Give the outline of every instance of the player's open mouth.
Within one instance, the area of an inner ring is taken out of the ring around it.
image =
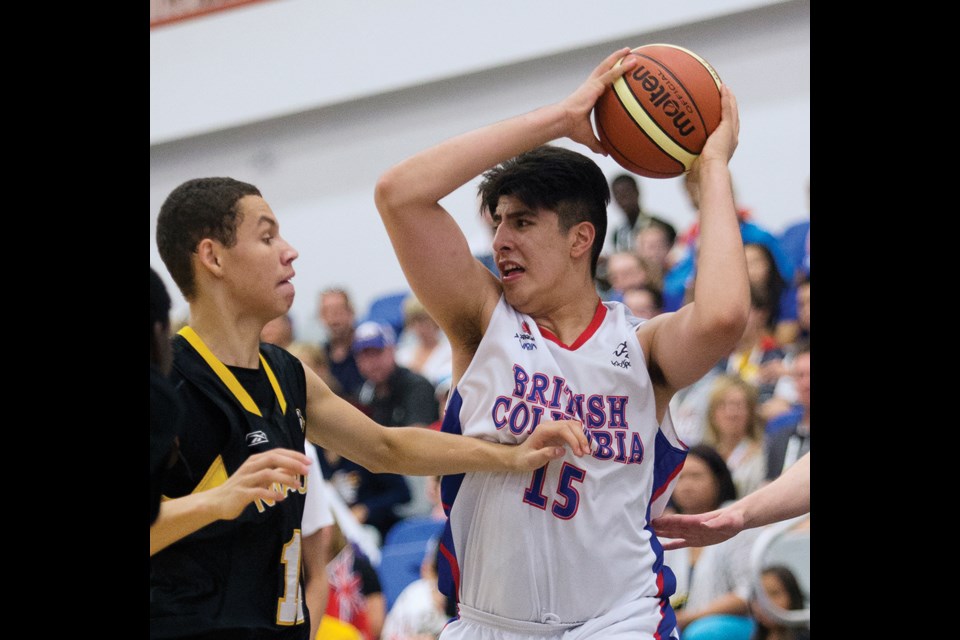
[[[505,261],[498,264],[498,270],[500,271],[502,280],[512,279],[512,276],[518,276],[526,271],[524,268],[513,262],[509,261]]]

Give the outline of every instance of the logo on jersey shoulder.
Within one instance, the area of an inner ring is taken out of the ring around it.
[[[248,447],[251,447],[269,442],[267,435],[262,431],[256,431],[247,434],[246,437]]]
[[[529,325],[526,321],[521,321],[521,330],[519,333],[515,333],[515,338],[517,338],[522,349],[527,350],[535,350],[537,347],[535,340],[531,333]]]
[[[305,419],[299,407],[295,408],[296,414],[298,418],[301,430],[303,433],[305,430]]]
[[[623,358],[619,360],[611,360],[612,365],[626,369],[630,369],[631,365],[626,341],[619,343],[613,352],[614,358]]]

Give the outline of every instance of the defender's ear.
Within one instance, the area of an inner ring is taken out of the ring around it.
[[[221,270],[221,261],[220,252],[221,246],[210,238],[204,238],[198,245],[196,254],[199,264],[213,274],[219,275]]]

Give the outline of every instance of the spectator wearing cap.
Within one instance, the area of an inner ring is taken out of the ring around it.
[[[428,426],[440,417],[434,393],[434,385],[426,378],[396,363],[396,337],[391,327],[370,320],[358,326],[354,333],[353,351],[359,370],[365,381],[359,391],[358,406],[376,422],[385,426]]]
[[[378,423],[385,426],[428,426],[438,418],[439,413],[433,385],[425,378],[395,363],[396,337],[391,327],[372,321],[366,321],[355,328],[352,351],[360,372],[365,379],[358,395],[358,407]],[[383,540],[391,527],[403,517],[402,507],[410,503],[412,496],[407,480],[403,475],[384,473],[372,473],[358,464],[325,450],[320,462],[323,474],[333,485],[360,522],[375,527]]]

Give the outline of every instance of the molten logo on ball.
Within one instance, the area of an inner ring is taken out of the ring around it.
[[[660,108],[672,121],[678,133],[685,137],[696,130],[688,115],[693,113],[694,109],[685,95],[663,72],[659,72],[660,78],[651,75],[651,71],[642,64],[632,75],[644,91],[649,92],[649,106]]]
[[[720,122],[720,79],[710,64],[692,51],[671,44],[654,44],[637,48],[615,64],[620,65],[632,55],[637,59],[636,67],[614,81],[596,102],[594,113],[598,136],[605,149],[617,163],[638,175],[655,178],[668,178],[678,176],[689,170],[701,151],[706,139]]]

